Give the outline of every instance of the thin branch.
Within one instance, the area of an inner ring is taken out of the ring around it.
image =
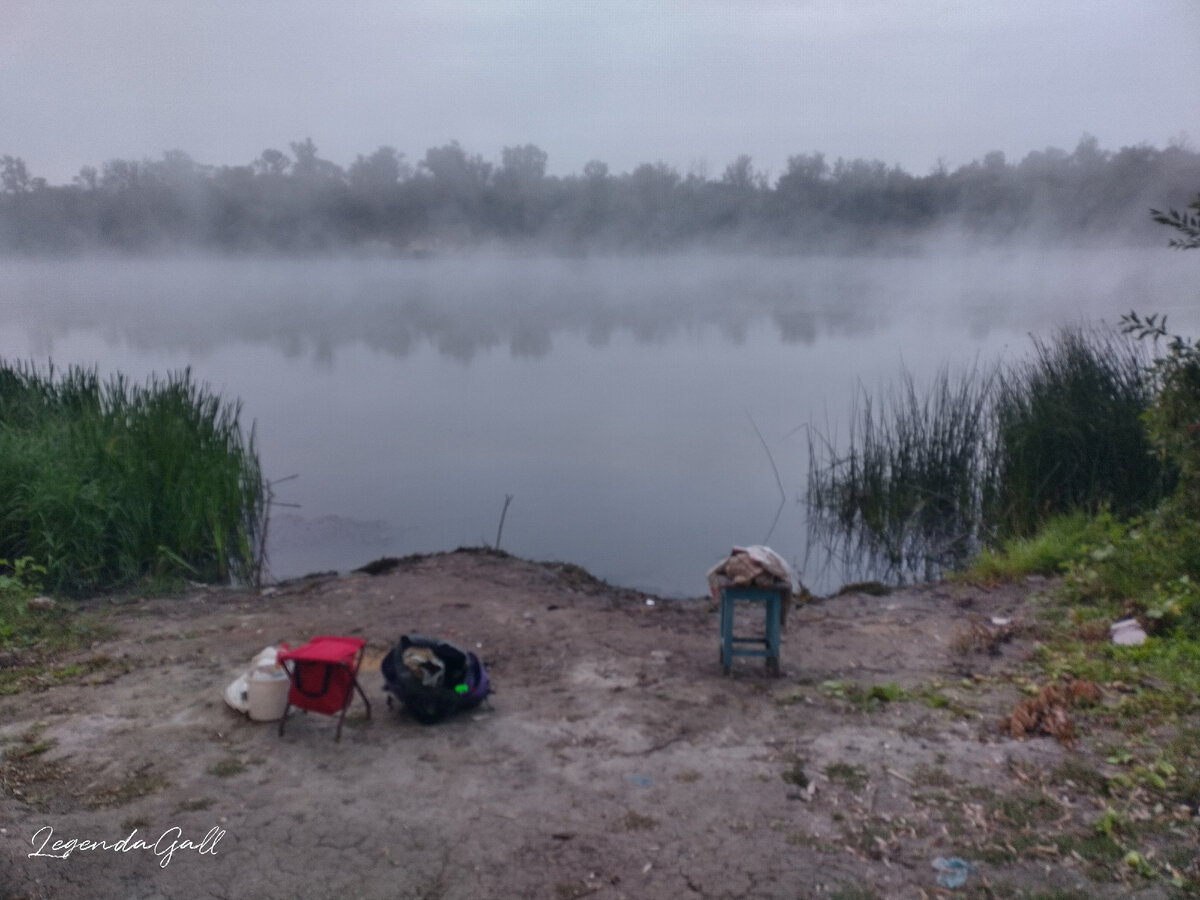
[[[751,414],[746,410],[747,416],[764,449],[773,472],[780,495],[780,503],[770,528],[762,544],[768,543],[779,520],[786,503],[786,495],[778,469],[766,441]]]
[[[513,494],[506,495],[499,522],[495,544],[493,549],[499,551],[501,536],[506,514],[510,504],[513,499]]]

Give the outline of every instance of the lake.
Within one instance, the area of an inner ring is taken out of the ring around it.
[[[877,391],[907,368],[921,382],[943,365],[959,368],[1027,355],[1031,333],[1048,336],[1060,325],[1116,320],[1128,310],[1168,313],[1171,328],[1195,335],[1200,321],[1196,274],[1200,255],[1163,250],[937,250],[910,256],[803,258],[689,255],[610,259],[480,257],[409,260],[105,259],[0,262],[0,357],[90,365],[140,378],[186,367],[226,398],[240,398],[277,501],[270,525],[270,570],[278,578],[357,567],[375,558],[495,543],[506,498],[512,496],[499,538],[502,550],[532,559],[570,561],[615,584],[676,597],[703,594],[705,571],[735,544],[767,542],[794,565],[808,587],[823,593],[852,575],[806,544],[804,496],[809,427],[844,436],[858,385]]]

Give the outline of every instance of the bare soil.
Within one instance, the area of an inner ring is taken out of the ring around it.
[[[1088,734],[1071,750],[1048,736],[1012,740],[997,723],[1022,697],[1032,639],[1022,626],[1043,585],[926,584],[879,596],[855,592],[794,607],[783,639],[783,675],[769,678],[761,660],[737,659],[729,676],[718,665],[718,616],[705,599],[669,600],[609,587],[570,565],[533,563],[490,552],[458,552],[403,560],[382,574],[312,577],[262,591],[198,588],[180,597],[95,602],[93,614],[114,630],[112,636],[53,661],[0,704],[0,896],[39,898],[689,898],[1017,896],[1170,897],[1170,884],[1087,852],[1106,802],[1088,781],[1107,772],[1103,748],[1120,736]],[[325,633],[361,635],[370,651],[361,675],[372,713],[356,698],[339,743],[330,717],[293,712],[282,739],[275,724],[253,722],[224,703],[223,690],[264,646]],[[386,705],[378,661],[405,631],[436,635],[476,651],[487,665],[496,693],[483,707],[434,726],[423,726]],[[1181,857],[1200,835],[1187,810],[1164,810],[1158,852]],[[51,856],[54,841],[117,841],[133,833],[159,850],[73,849],[64,859]],[[976,866],[956,892],[938,885],[933,859],[959,856]],[[1015,618],[1012,639],[986,641],[992,617]],[[1052,837],[1078,834],[1080,853]],[[165,853],[173,839],[203,844]]]

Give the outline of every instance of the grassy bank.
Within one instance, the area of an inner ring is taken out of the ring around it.
[[[238,404],[224,401],[193,381],[189,370],[135,384],[120,375],[102,381],[94,370],[73,367],[64,372],[0,362],[0,560],[26,560],[26,576],[36,571],[44,589],[65,594],[80,594],[183,579],[210,582],[253,579],[261,554],[259,543],[266,512],[265,490],[252,435],[242,434]]]
[[[810,475],[810,516],[841,548],[898,576],[956,569],[952,577],[985,582],[1051,575],[1028,597],[1016,620],[1031,649],[1008,674],[1027,694],[999,724],[1009,735],[1051,734],[1071,749],[1053,771],[1020,773],[1022,783],[1040,790],[1000,798],[994,819],[1004,832],[965,846],[962,855],[985,864],[1004,864],[1045,854],[1100,885],[1115,882],[1171,896],[1200,897],[1200,857],[1194,849],[1200,799],[1196,754],[1200,733],[1200,349],[1188,339],[1167,334],[1162,321],[1128,315],[1120,336],[1095,330],[1062,332],[1049,342],[1036,341],[1032,358],[1008,369],[968,373],[958,384],[943,374],[923,396],[907,379],[878,416],[868,401],[860,406],[848,451],[816,441]],[[982,617],[958,637],[963,653],[992,651],[1003,627]],[[1140,643],[1120,644],[1113,640],[1112,623],[1133,618],[1144,632]],[[1070,808],[1097,809],[1087,829],[1063,829]],[[859,692],[869,704],[898,698],[899,687],[884,684]],[[989,798],[966,786],[961,809]],[[1087,896],[1082,883],[1078,892],[1048,892],[1037,896]]]

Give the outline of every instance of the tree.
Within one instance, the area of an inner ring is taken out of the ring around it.
[[[319,157],[317,148],[311,138],[306,138],[303,142],[292,142],[290,146],[295,160],[292,167],[292,175],[299,178],[308,179],[340,179],[343,173],[339,166],[332,162]]]
[[[830,169],[822,152],[809,155],[800,154],[788,157],[786,171],[778,178],[771,200],[776,225],[786,232],[795,232],[804,229],[811,232],[819,226],[821,216],[828,205],[830,190],[829,176]]]
[[[93,192],[97,190],[99,174],[95,167],[91,166],[83,166],[74,178],[73,183],[78,187],[86,191]]]
[[[509,179],[520,184],[534,184],[544,177],[548,159],[547,153],[533,144],[527,144],[522,146],[502,148],[502,165],[496,174],[497,178]]]
[[[743,154],[725,168],[721,181],[725,185],[739,192],[747,194],[753,193],[766,187],[766,177],[754,169],[751,156]]]
[[[22,158],[6,155],[0,158],[0,185],[6,193],[15,194],[28,192],[32,187],[25,163]]]
[[[411,166],[404,160],[404,155],[391,146],[381,146],[368,157],[358,156],[349,168],[348,176],[351,187],[358,193],[369,195],[394,188],[401,180],[412,176]]]
[[[546,211],[544,179],[548,156],[545,152],[531,143],[523,146],[502,148],[502,166],[493,175],[492,184],[499,229],[503,232],[531,235],[544,223]]]
[[[456,140],[441,147],[428,149],[419,167],[428,172],[435,182],[447,195],[460,198],[477,197],[487,184],[492,167],[477,155],[468,155]]]
[[[283,152],[273,148],[268,148],[262,152],[252,165],[254,171],[261,175],[280,176],[286,174],[291,164],[290,158]]]
[[[437,228],[445,232],[456,233],[456,239],[462,239],[464,227],[467,232],[477,230],[482,222],[481,208],[485,191],[488,187],[492,166],[477,155],[468,155],[456,140],[447,145],[428,149],[418,168],[428,174],[427,195],[424,199],[431,219]]]

